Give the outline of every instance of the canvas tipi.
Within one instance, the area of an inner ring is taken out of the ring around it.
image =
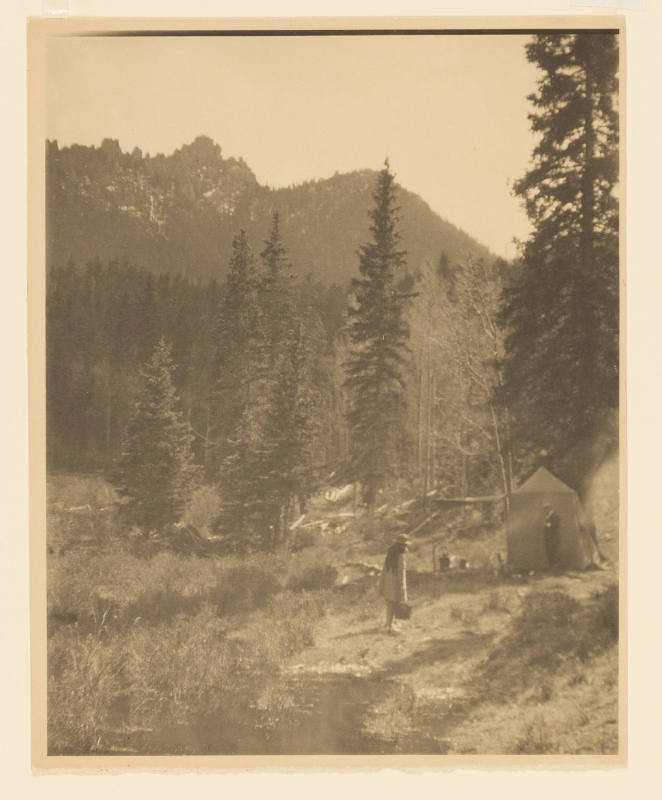
[[[542,466],[522,485],[511,494],[507,526],[507,556],[509,565],[516,570],[583,569],[600,561],[593,524],[586,516],[576,492]]]

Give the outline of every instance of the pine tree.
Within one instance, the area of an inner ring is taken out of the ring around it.
[[[262,514],[260,537],[269,547],[275,547],[286,540],[293,500],[301,492],[306,462],[306,444],[308,436],[308,416],[304,399],[304,379],[305,363],[302,333],[303,325],[295,294],[294,279],[281,235],[279,215],[275,213],[272,219],[272,225],[261,256],[262,270],[259,292],[263,360],[261,390],[265,403],[261,410],[259,437],[255,452],[255,487],[260,499]]]
[[[140,361],[145,361],[153,351],[159,339],[160,321],[158,317],[158,308],[156,296],[155,282],[151,273],[147,273],[144,277],[142,292],[138,300],[137,309],[135,345],[137,349],[137,355]]]
[[[214,384],[211,401],[211,429],[215,444],[211,472],[217,472],[226,457],[230,454],[229,447],[241,423],[242,416],[249,405],[254,392],[252,386],[256,380],[258,369],[258,337],[257,276],[254,260],[244,229],[233,239],[233,250],[213,337],[214,341]]]
[[[220,372],[215,403],[223,418],[218,427],[223,455],[219,473],[223,507],[219,527],[243,549],[249,546],[274,547],[284,538],[292,502],[300,487],[306,435],[306,423],[300,398],[303,365],[300,322],[295,300],[294,285],[280,231],[278,215],[274,215],[272,226],[261,255],[262,269],[257,274],[244,232],[236,238],[218,335]]]
[[[259,291],[259,303],[262,319],[262,333],[264,345],[265,367],[272,374],[282,351],[283,347],[296,324],[292,316],[295,312],[294,305],[294,281],[286,251],[281,236],[279,214],[274,212],[272,219],[272,225],[263,250],[260,255],[263,267]]]
[[[272,516],[269,500],[265,494],[262,478],[263,472],[263,462],[259,447],[261,432],[257,415],[254,409],[246,409],[237,427],[227,441],[227,453],[221,466],[219,482],[222,503],[221,512],[217,521],[217,529],[236,550],[243,551],[266,544],[268,524],[266,520]]]
[[[618,178],[618,116],[613,104],[617,89],[618,43],[615,35],[600,33],[537,34],[526,49],[528,59],[542,70],[537,92],[529,98],[536,109],[530,116],[533,131],[540,136],[533,153],[533,167],[514,187],[523,200],[534,231],[523,247],[521,276],[505,293],[501,321],[507,329],[504,399],[512,409],[514,441],[519,443],[520,456],[531,462],[546,456],[549,463],[563,473],[564,455],[599,423],[602,412],[618,405],[618,204],[613,192]]]
[[[352,349],[346,368],[347,377],[345,383],[350,395],[350,407],[347,415],[350,429],[350,475],[361,484],[365,502],[370,511],[373,507],[379,490],[396,469],[399,438],[406,402],[402,368],[406,357],[409,329],[405,317],[407,296],[397,290],[398,271],[404,267],[406,253],[399,249],[398,209],[395,205],[395,189],[394,178],[387,160],[378,177],[376,189],[373,195],[376,207],[370,212],[372,241],[362,246],[359,252],[361,278],[352,280],[354,303],[349,310],[349,332]]]
[[[241,549],[246,548],[260,522],[264,500],[261,492],[258,448],[264,403],[263,390],[264,339],[261,333],[261,316],[258,300],[259,277],[245,231],[241,230],[233,241],[233,252],[219,310],[219,318],[214,331],[215,349],[215,383],[211,401],[214,439],[215,443],[212,471],[218,481],[222,500],[222,510],[218,523],[219,529]]]
[[[119,476],[120,492],[129,499],[125,508],[128,517],[145,532],[160,530],[165,526],[178,521],[200,472],[193,462],[191,447],[192,437],[190,430],[177,408],[177,399],[172,377],[174,368],[169,347],[162,338],[142,370],[142,385],[134,416],[130,423],[121,458]]]
[[[303,336],[303,327],[301,323],[291,329],[277,363],[277,376],[269,384],[269,393],[263,427],[258,465],[260,478],[259,490],[264,500],[265,519],[268,541],[272,548],[286,540],[291,517],[292,505],[295,499],[305,494],[310,478],[311,453],[309,449],[312,408],[310,393],[310,380]]]

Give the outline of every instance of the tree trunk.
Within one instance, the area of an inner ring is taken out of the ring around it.
[[[209,474],[209,460],[210,450],[209,446],[210,428],[210,403],[207,401],[206,408],[206,428],[203,449],[203,466],[206,474]]]
[[[112,460],[111,445],[112,419],[112,383],[110,371],[110,365],[106,363],[105,368],[106,396],[105,411],[105,460],[107,468]]]
[[[430,489],[434,489],[436,482],[436,461],[435,412],[436,407],[435,396],[435,376],[433,370],[431,381],[431,399],[430,422],[430,476],[429,480],[430,484]]]
[[[584,159],[582,177],[581,217],[580,290],[579,294],[585,339],[582,368],[587,376],[583,383],[587,393],[585,408],[590,414],[599,404],[594,394],[599,383],[595,378],[595,369],[598,353],[598,321],[594,309],[594,298],[591,288],[594,283],[594,238],[595,190],[594,181],[595,135],[593,119],[594,111],[592,50],[589,45],[584,53],[585,89],[585,116]]]
[[[422,481],[423,475],[423,415],[422,411],[423,395],[423,355],[421,350],[419,358],[418,373],[419,371],[417,407],[417,465],[419,482]]]
[[[432,384],[431,361],[431,344],[428,328],[427,354],[426,377],[426,403],[425,410],[426,414],[425,435],[425,451],[423,497],[424,508],[427,508],[427,496],[430,489],[431,447],[431,431],[432,417],[431,400]]]
[[[505,459],[502,446],[498,419],[494,405],[490,400],[489,405],[492,421],[495,439],[495,443],[501,472],[503,489],[505,497],[506,512],[510,511],[510,489]]]
[[[280,531],[278,539],[278,547],[281,548],[285,546],[287,542],[291,515],[290,514],[291,500],[289,497],[283,504],[280,521]]]

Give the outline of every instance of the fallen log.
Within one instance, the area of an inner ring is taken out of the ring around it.
[[[289,530],[292,531],[296,530],[301,524],[307,515],[304,513],[290,526]]]
[[[420,530],[426,526],[426,525],[437,517],[438,517],[441,512],[436,510],[412,530],[408,532],[411,537],[416,534]]]

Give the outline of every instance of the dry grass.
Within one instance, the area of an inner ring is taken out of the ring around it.
[[[584,664],[592,657],[614,644],[618,637],[618,588],[614,585],[594,597],[590,603],[583,604],[562,591],[534,591],[524,597],[520,614],[514,618],[509,632],[492,652],[475,679],[481,688],[480,695],[482,699],[502,701],[532,687],[542,687],[555,672],[576,664]]]
[[[53,754],[109,752],[120,739],[123,731],[137,728],[166,729],[197,715],[207,715],[231,709],[240,701],[245,706],[260,696],[270,677],[284,660],[298,650],[313,643],[315,627],[326,609],[326,599],[322,593],[283,593],[271,599],[267,607],[242,626],[240,636],[233,635],[231,626],[219,616],[215,607],[206,604],[193,616],[180,615],[150,626],[140,622],[118,629],[103,627],[95,634],[84,634],[74,626],[60,626],[49,639],[49,667],[48,718],[49,752]]]
[[[416,701],[414,692],[406,686],[400,685],[382,701],[375,704],[364,722],[364,729],[366,733],[390,744],[396,752],[400,749],[401,744],[405,743],[415,732],[415,705]]]
[[[88,504],[93,508],[102,508],[117,502],[118,496],[113,487],[102,476],[59,473],[52,473],[48,475],[47,488],[47,501],[49,506],[62,509],[75,508]]]
[[[476,595],[469,594],[444,604],[448,614],[446,635],[411,659],[415,677],[406,672],[402,677],[415,692],[416,700],[408,705],[388,698],[374,710],[370,730],[393,742],[397,753],[404,746],[431,747],[431,752],[494,754],[613,753],[618,751],[617,723],[618,711],[618,588],[612,585],[579,601],[560,591],[532,591],[522,597],[504,587]]]
[[[49,488],[51,502],[62,510],[88,499],[90,507],[83,514],[55,511],[49,521],[49,538],[62,546],[50,550],[48,564],[48,719],[49,753],[110,752],[121,745],[123,732],[138,729],[166,729],[195,714],[209,714],[223,707],[226,714],[237,703],[252,704],[265,692],[266,681],[292,653],[313,643],[315,629],[332,599],[326,589],[336,578],[330,569],[320,569],[320,552],[246,557],[204,558],[161,552],[147,558],[133,555],[127,533],[112,515],[100,526],[96,502],[112,497],[97,479],[55,479]],[[209,499],[201,498],[201,516]]]
[[[121,752],[129,732],[141,729],[148,739],[197,716],[215,714],[231,719],[255,718],[256,726],[275,724],[296,700],[278,683],[278,670],[292,655],[314,644],[323,617],[342,631],[364,626],[380,607],[376,579],[355,566],[379,562],[393,535],[387,531],[366,543],[361,540],[359,521],[350,521],[345,529],[307,537],[312,541],[300,550],[272,555],[200,557],[163,551],[147,557],[138,555],[113,511],[99,511],[113,493],[97,479],[56,479],[49,487],[49,543],[53,544],[48,563],[49,663],[49,749],[51,753]],[[440,625],[450,643],[428,648],[428,661],[412,659],[410,683],[383,696],[363,721],[366,735],[376,737],[396,752],[430,745],[430,752],[615,752],[616,746],[618,587],[589,594],[609,578],[600,572],[601,583],[539,580],[546,591],[530,591],[538,580],[523,579],[520,585],[494,575],[487,559],[503,533],[498,531],[474,541],[464,540],[450,550],[473,563],[470,569],[431,574],[430,546],[424,538],[413,540],[409,577],[411,595],[437,638]],[[206,493],[191,512],[200,525],[213,511],[213,497]],[[363,639],[333,639],[332,656],[340,656],[342,647],[364,648]],[[434,692],[449,685],[457,677],[452,707]],[[90,508],[70,513],[65,508],[82,505]]]
[[[590,753],[617,752],[617,683],[618,589],[613,584],[583,604],[561,591],[532,592],[523,599],[521,613],[513,619],[509,631],[467,682],[468,699],[462,721],[451,733],[453,753]]]
[[[613,646],[592,660],[590,664],[578,669],[569,667],[556,674],[549,674],[544,690],[526,691],[507,703],[485,702],[473,708],[451,732],[452,752],[458,753],[505,754],[589,754],[614,753],[618,751],[617,697],[617,648]]]
[[[451,621],[460,623],[464,629],[474,631],[479,631],[481,626],[480,617],[476,610],[469,607],[452,604],[450,608],[449,617]]]

